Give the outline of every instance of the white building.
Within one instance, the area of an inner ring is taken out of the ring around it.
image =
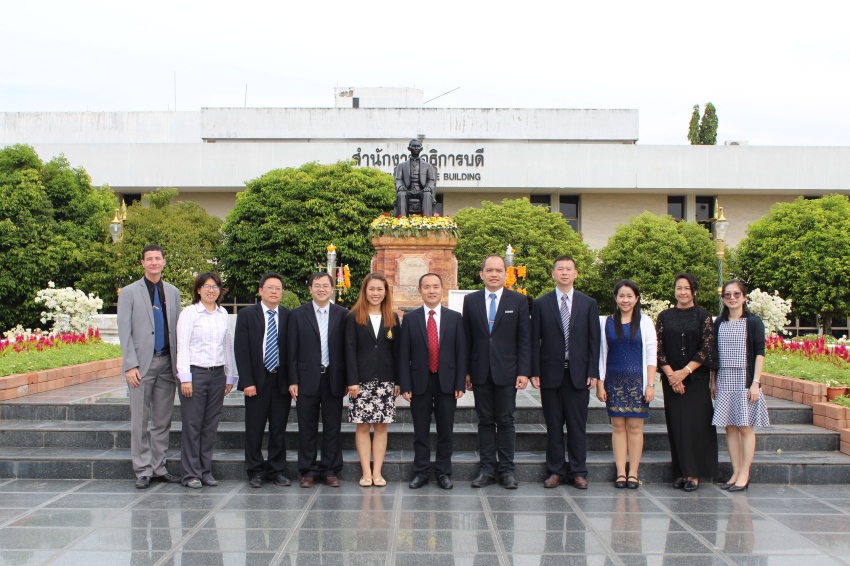
[[[747,225],[767,213],[772,203],[838,192],[850,194],[850,147],[761,147],[746,145],[700,146],[640,146],[637,110],[427,108],[421,91],[414,89],[336,88],[334,108],[205,108],[195,112],[160,112],[0,113],[0,146],[23,142],[32,145],[44,160],[63,152],[74,166],[84,166],[95,184],[108,183],[116,192],[132,199],[163,186],[179,188],[181,199],[197,201],[212,213],[225,218],[245,182],[275,168],[296,167],[311,161],[329,163],[347,159],[391,173],[413,136],[421,138],[425,154],[439,170],[437,196],[446,215],[487,200],[525,196],[564,215],[594,250],[603,247],[617,225],[644,211],[689,219],[710,219],[717,198],[731,224],[727,240],[734,245],[745,235]]]

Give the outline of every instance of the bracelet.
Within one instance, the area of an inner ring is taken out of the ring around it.
[[[753,382],[759,384],[761,384],[760,380],[756,379],[754,379]]]
[[[689,372],[689,374],[692,374],[693,372],[689,366],[688,365],[684,366]]]
[[[653,387],[654,389],[655,385],[654,383],[649,383],[648,382],[647,387]]]

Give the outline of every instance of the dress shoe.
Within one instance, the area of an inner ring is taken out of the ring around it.
[[[141,476],[136,480],[135,487],[138,489],[147,489],[150,485],[150,476]]]
[[[169,473],[165,473],[164,475],[158,476],[152,476],[150,482],[174,483],[181,483],[181,479],[179,476],[173,475]]]
[[[198,478],[193,478],[186,483],[185,486],[192,489],[201,489],[203,485],[201,481],[202,480],[196,479]]]
[[[437,482],[440,488],[448,490],[453,488],[453,484],[449,476],[444,474],[440,474],[437,479]]]
[[[428,483],[428,478],[424,476],[415,476],[409,483],[409,489],[418,489]]]
[[[699,483],[691,480],[689,480],[685,483],[683,488],[685,492],[691,492],[696,491],[699,487]]]
[[[471,481],[471,487],[476,488],[480,488],[485,487],[491,485],[495,483],[495,478],[492,476],[484,474],[480,474],[476,478]]]
[[[559,476],[553,474],[547,478],[544,482],[544,488],[554,488],[560,485],[561,481]]]
[[[626,484],[627,489],[638,489],[640,484],[639,479],[635,476],[628,476]],[[634,481],[632,481],[632,478],[634,478]]]
[[[687,480],[683,477],[679,477],[672,483],[672,487],[676,489],[682,489],[684,486]]]
[[[568,480],[568,483],[577,489],[588,489],[588,482],[586,478],[582,477],[576,477]]]
[[[263,486],[263,480],[261,476],[254,476],[249,479],[249,484],[251,488],[262,488]]]
[[[741,486],[736,485],[731,485],[728,490],[730,492],[740,492],[748,489],[749,481],[745,485]]]
[[[282,486],[289,486],[291,485],[291,481],[281,473],[274,478],[273,482],[275,485]]]
[[[329,487],[340,487],[340,481],[336,476],[330,475],[324,477],[324,483]]]
[[[300,483],[300,487],[303,488],[311,488],[313,487],[315,483],[315,479],[309,476],[305,476],[301,478]]]
[[[626,479],[627,479],[625,475],[618,475],[614,483],[614,487],[618,489],[623,489],[627,487],[627,483]]]
[[[506,489],[518,489],[518,482],[513,474],[507,474],[500,477],[502,486]]]
[[[219,482],[215,478],[211,477],[206,480],[203,480],[202,483],[204,486],[215,487],[219,486]]]
[[[724,482],[720,484],[719,487],[722,490],[729,490],[734,484],[735,483],[730,483]]]

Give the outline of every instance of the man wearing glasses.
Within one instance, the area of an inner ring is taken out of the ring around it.
[[[276,273],[267,273],[260,279],[258,291],[261,302],[238,311],[234,341],[234,352],[239,376],[238,389],[243,391],[245,401],[245,459],[249,483],[252,488],[262,488],[265,479],[279,486],[288,486],[292,482],[284,475],[285,457],[285,433],[291,405],[288,390],[286,355],[287,332],[290,314],[289,310],[279,305],[283,290],[282,277]],[[263,437],[267,422],[269,427],[268,462],[264,461],[262,450]]]

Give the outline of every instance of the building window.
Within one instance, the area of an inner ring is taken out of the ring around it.
[[[443,215],[443,211],[444,195],[442,193],[434,195],[436,202],[434,208],[434,212],[438,214]]]
[[[123,201],[129,208],[133,203],[137,202],[141,202],[142,198],[142,194],[138,194],[124,193],[122,196]]]
[[[696,205],[695,214],[695,218],[697,222],[708,230],[713,233],[713,225],[712,220],[715,215],[714,204],[715,206],[715,197],[711,196],[697,196],[695,200]]]
[[[677,221],[683,221],[685,217],[685,196],[668,196],[667,201],[667,214]]]
[[[579,232],[579,195],[563,195],[559,197],[559,211],[573,229],[574,231]]]
[[[535,206],[551,207],[551,195],[530,195],[530,203]]]

